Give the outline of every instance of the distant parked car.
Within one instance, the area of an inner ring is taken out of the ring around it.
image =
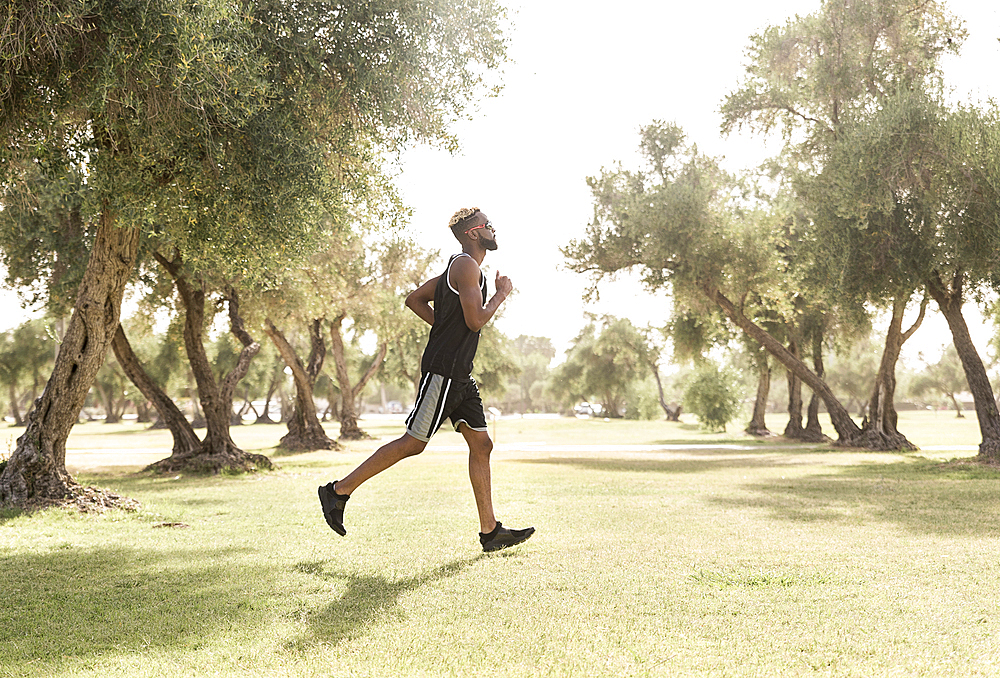
[[[398,401],[389,401],[387,404],[387,412],[396,414],[405,412],[402,403]]]
[[[601,414],[603,410],[602,406],[596,403],[592,404],[587,402],[582,402],[574,407],[575,414],[583,416],[596,416]]]

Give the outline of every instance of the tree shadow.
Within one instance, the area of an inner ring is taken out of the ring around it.
[[[0,525],[25,515],[28,513],[24,509],[8,507],[0,508]]]
[[[260,471],[248,474],[170,473],[160,473],[153,471],[140,470],[126,473],[106,472],[87,472],[74,475],[75,479],[82,484],[111,488],[114,492],[132,497],[138,493],[152,493],[182,490],[217,489],[222,484],[228,482],[240,483],[248,479],[256,479],[276,472],[274,471]]]
[[[504,462],[545,465],[568,466],[582,470],[599,472],[636,473],[690,474],[737,468],[761,468],[798,466],[812,464],[814,461],[793,459],[773,451],[731,451],[714,449],[712,450],[685,450],[676,459],[629,457],[560,457],[509,459]]]
[[[263,601],[274,592],[253,590],[261,575],[248,566],[209,564],[239,549],[185,549],[168,552],[145,551],[124,547],[108,547],[85,550],[67,545],[45,553],[24,553],[0,558],[0,589],[4,601],[0,608],[0,664],[14,675],[28,673],[53,675],[71,667],[82,658],[142,653],[152,648],[193,647],[215,632],[261,624],[267,606]]]
[[[306,621],[309,627],[309,635],[290,641],[287,645],[290,649],[305,651],[317,641],[335,644],[354,638],[371,625],[380,621],[403,618],[403,613],[399,609],[399,602],[403,595],[429,584],[456,576],[466,568],[483,558],[486,554],[479,554],[475,557],[456,560],[415,576],[399,579],[368,573],[355,573],[326,570],[324,561],[301,562],[295,566],[296,570],[331,582],[344,583],[347,588],[338,599],[306,615]]]
[[[843,467],[829,473],[747,484],[741,487],[757,496],[751,499],[715,496],[708,499],[714,503],[739,509],[750,507],[768,510],[775,518],[795,522],[820,522],[856,524],[872,521],[893,523],[914,533],[956,536],[1000,537],[1000,499],[997,494],[997,482],[1000,478],[1000,471],[978,467],[964,468],[953,464],[914,459],[889,464],[873,463]]]

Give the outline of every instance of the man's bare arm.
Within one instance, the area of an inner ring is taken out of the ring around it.
[[[412,310],[415,314],[430,325],[434,324],[435,315],[431,302],[433,302],[435,289],[440,276],[438,276],[426,282],[408,295],[405,302],[406,306]]]
[[[468,257],[461,257],[456,259],[451,268],[451,281],[454,287],[458,290],[466,324],[471,331],[479,331],[493,316],[512,290],[512,284],[508,278],[497,273],[495,286],[497,291],[490,300],[484,305],[482,299],[479,283],[480,270],[475,261]]]

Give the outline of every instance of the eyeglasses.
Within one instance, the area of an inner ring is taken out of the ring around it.
[[[473,230],[480,228],[485,228],[489,229],[492,233],[496,233],[495,229],[492,224],[491,221],[487,221],[486,223],[478,225],[464,231],[465,235],[469,233]]]

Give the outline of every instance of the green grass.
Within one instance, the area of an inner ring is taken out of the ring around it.
[[[709,435],[686,423],[581,420],[498,421],[493,476],[499,517],[513,526],[535,525],[539,532],[525,545],[491,556],[481,554],[460,436],[442,431],[425,454],[394,467],[358,491],[347,509],[348,538],[338,538],[321,520],[315,486],[342,475],[369,454],[378,441],[359,442],[342,451],[275,456],[280,470],[252,476],[156,477],[135,473],[137,450],[169,451],[169,435],[128,425],[87,424],[74,431],[67,462],[82,482],[111,488],[143,502],[138,514],[81,515],[64,511],[0,514],[0,676],[470,676],[475,675],[550,676],[946,676],[995,675],[1000,661],[1000,491],[1000,472],[944,463],[979,442],[974,417],[959,421],[946,413],[901,413],[901,429],[918,445],[944,447],[919,453],[874,453],[755,441],[735,433]],[[244,447],[271,453],[282,426],[249,426],[233,432]],[[399,423],[368,425],[373,435],[398,436]],[[636,451],[619,445],[681,445],[689,448]]]

